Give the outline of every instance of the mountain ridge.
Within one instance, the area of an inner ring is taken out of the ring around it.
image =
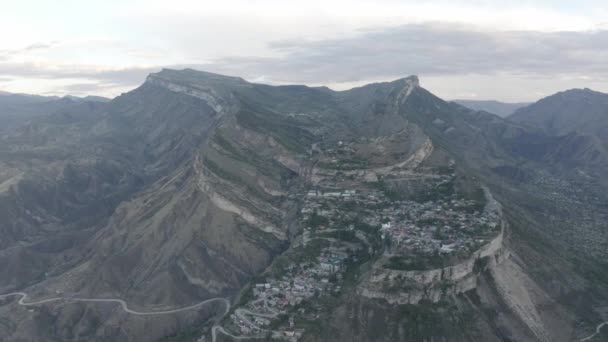
[[[577,131],[588,134],[594,135],[605,143],[608,142],[607,137],[606,125],[608,122],[608,94],[586,89],[571,89],[548,96],[527,107],[520,109],[508,118],[518,122],[539,127],[548,133],[554,135],[562,135]]]
[[[605,190],[593,181],[603,176],[604,159],[593,159],[594,152],[576,132],[565,138],[555,138],[535,129],[441,100],[420,86],[416,76],[336,92],[303,86],[272,86],[249,83],[240,78],[187,70],[165,70],[152,75],[139,87],[108,102],[61,112],[30,122],[2,138],[0,192],[4,222],[0,227],[5,238],[0,255],[5,276],[0,282],[2,290],[26,289],[28,294],[44,297],[56,292],[118,298],[140,305],[183,305],[217,296],[236,296],[240,290],[304,240],[300,210],[307,191],[327,181],[372,186],[405,193],[419,191],[407,177],[436,169],[444,171],[454,167],[461,193],[474,193],[475,186],[486,185],[503,205],[511,228],[504,239],[513,256],[500,268],[479,270],[475,294],[457,293],[443,297],[455,318],[477,311],[480,335],[490,341],[513,337],[531,341],[565,341],[582,334],[577,324],[599,320],[593,308],[584,310],[572,303],[576,298],[585,303],[606,301],[603,280],[594,278],[601,266],[591,262],[577,269],[574,264],[602,256],[601,233],[594,220],[574,231],[574,221],[594,211],[601,222],[603,200],[572,193],[572,188]],[[12,327],[2,327],[2,334],[16,338],[92,336],[98,338],[116,338],[125,329],[131,335],[156,339],[179,331],[189,322],[206,322],[212,312],[204,310],[166,321],[147,321],[105,311],[83,302],[69,309],[47,305],[32,313],[18,310],[16,321],[14,304],[0,306],[0,316],[12,321]],[[320,341],[347,335],[370,323],[364,316],[345,314],[372,310],[385,327],[400,326],[415,316],[392,317],[390,312],[408,312],[413,307],[394,306],[346,292],[319,325],[324,334],[312,329],[303,340]],[[449,330],[430,331],[417,324],[413,327],[424,337],[465,341],[470,335],[451,338]],[[372,328],[354,340],[395,340],[398,335],[375,335]],[[447,318],[440,307],[429,305],[428,317]],[[45,318],[62,322],[59,331],[45,325]],[[518,291],[519,297],[505,302],[505,290]],[[526,317],[517,307],[523,304],[534,317]],[[558,256],[553,247],[572,244]],[[338,148],[347,154],[324,158]],[[18,260],[31,266],[24,270],[14,266]],[[583,159],[564,159],[573,151]],[[88,312],[75,326],[68,323]],[[539,146],[532,151],[526,148],[530,142]],[[99,321],[116,328],[102,329]],[[561,329],[551,331],[557,321]],[[427,310],[424,302],[416,308]],[[483,314],[495,310],[496,316]]]
[[[472,109],[475,110],[483,110],[497,115],[504,118],[509,116],[517,110],[531,104],[528,102],[502,102],[494,100],[474,100],[456,99],[451,101]]]

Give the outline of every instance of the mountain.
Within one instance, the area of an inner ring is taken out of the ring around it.
[[[456,103],[471,109],[480,111],[482,110],[487,112],[492,113],[504,118],[509,116],[519,109],[529,105],[531,103],[508,103],[491,100],[452,100],[452,102]]]
[[[0,102],[4,104],[7,103],[12,103],[16,104],[17,103],[21,104],[39,102],[45,102],[51,100],[55,100],[59,97],[51,96],[44,96],[25,94],[16,94],[8,92],[0,92]]]
[[[134,341],[195,339],[203,335],[214,341],[232,336],[299,335],[302,341],[509,341],[571,341],[589,335],[605,317],[608,294],[606,244],[608,158],[587,136],[575,132],[561,136],[444,101],[424,89],[416,76],[340,91],[296,85],[270,86],[201,71],[166,69],[149,76],[143,85],[108,102],[81,102],[21,123],[0,138],[0,293],[20,292],[28,295],[0,296],[0,335],[10,340],[56,340],[89,339]],[[221,297],[230,299],[228,311]],[[22,304],[48,299],[37,305]]]
[[[81,98],[70,96],[63,97],[49,96],[43,96],[24,94],[14,94],[5,92],[0,94],[0,133],[9,131],[33,118],[47,115],[57,111],[68,110],[72,107],[77,107],[82,104],[90,105],[92,106],[98,103],[110,101],[108,99],[100,97],[90,96]]]
[[[509,119],[518,122],[536,126],[541,128],[551,135],[565,135],[574,132],[578,132],[591,135],[599,139],[604,143],[608,143],[608,94],[601,93],[588,89],[571,89],[545,98],[529,106],[517,110]]]
[[[99,102],[109,102],[110,100],[109,98],[98,96],[91,96],[91,95],[83,97],[80,97],[68,95],[63,98],[66,98],[75,101],[80,101]]]

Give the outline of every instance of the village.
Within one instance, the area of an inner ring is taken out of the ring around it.
[[[295,341],[302,335],[304,329],[299,329],[295,323],[295,316],[306,314],[305,308],[301,304],[310,299],[326,295],[336,295],[342,290],[340,285],[345,269],[345,262],[349,255],[340,248],[332,247],[322,248],[320,255],[312,262],[304,262],[289,266],[280,278],[267,277],[264,282],[256,283],[251,286],[252,296],[245,305],[235,310],[225,328],[236,335],[254,337],[270,336],[276,339]],[[272,324],[277,321],[283,321],[278,327]]]
[[[301,210],[301,222],[304,228],[298,245],[293,251],[306,250],[307,245],[319,241],[326,242],[316,255],[308,255],[308,259],[291,259],[287,267],[251,285],[251,295],[245,304],[233,311],[224,327],[233,336],[252,337],[271,337],[278,340],[297,341],[304,330],[299,323],[300,318],[314,313],[307,311],[307,303],[328,296],[340,295],[342,283],[348,265],[356,261],[362,250],[369,255],[381,253],[387,256],[402,256],[422,259],[426,256],[441,256],[447,261],[458,255],[467,257],[499,232],[499,216],[497,211],[475,200],[460,198],[454,195],[442,196],[423,202],[406,199],[391,199],[381,190],[369,188],[363,189],[314,189],[307,192]],[[404,267],[400,264],[390,264],[385,267]],[[417,263],[417,267],[424,267]]]
[[[315,185],[303,193],[298,221],[302,229],[299,235],[292,243],[291,248],[273,263],[273,267],[250,285],[247,292],[222,325],[222,333],[239,339],[269,338],[274,340],[297,341],[307,328],[306,322],[318,321],[320,308],[333,297],[339,296],[349,284],[351,270],[365,262],[381,256],[386,262],[383,267],[404,270],[421,270],[443,267],[468,257],[500,233],[500,216],[496,206],[491,205],[486,193],[480,188],[465,197],[455,189],[456,174],[451,166],[447,169],[413,170],[384,173],[383,179],[361,179],[348,175],[343,158],[353,161],[351,146],[340,143],[336,153],[329,153]],[[417,183],[413,191],[401,191],[390,182],[396,178]]]
[[[337,191],[310,191],[303,209],[304,221],[310,223],[309,227],[317,232],[341,230],[354,230],[358,223],[376,230],[384,243],[384,253],[388,255],[432,255],[439,254],[447,256],[454,255],[462,255],[466,257],[495,236],[499,230],[499,215],[497,211],[485,207],[479,201],[452,196],[440,197],[432,201],[422,202],[404,199],[396,200],[387,198],[380,190],[351,190]],[[356,210],[344,210],[349,208],[356,208]]]

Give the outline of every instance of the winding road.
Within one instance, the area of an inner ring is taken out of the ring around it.
[[[226,335],[234,339],[253,339],[258,338],[258,337],[252,336],[237,336],[233,335],[225,330],[222,326],[218,325],[214,325],[212,329],[212,342],[216,342],[217,334],[217,330],[218,330],[225,335]],[[261,337],[259,337],[259,338],[263,338]]]
[[[247,309],[236,309],[235,312],[236,316],[240,319],[244,321],[251,326],[258,328],[260,331],[264,331],[272,333],[279,333],[281,332],[261,328],[254,323],[247,319],[246,315],[261,317],[266,318],[273,318],[279,315],[278,311],[268,308],[272,313],[270,314],[264,314],[251,311]],[[266,336],[249,336],[251,335],[243,336],[237,336],[230,333],[225,330],[222,326],[218,325],[214,325],[212,328],[212,342],[216,342],[217,334],[218,329],[222,333],[234,339],[252,339],[263,338]]]
[[[602,328],[607,325],[608,325],[608,321],[607,321],[600,324],[596,327],[596,329],[595,333],[584,338],[579,340],[579,342],[584,342],[592,339],[600,333]]]
[[[206,304],[217,301],[220,301],[224,303],[226,308],[222,317],[229,312],[231,305],[229,300],[225,298],[211,298],[196,304],[185,307],[167,310],[151,311],[137,311],[129,308],[126,302],[120,299],[105,299],[89,298],[67,297],[57,297],[31,302],[26,302],[28,295],[22,292],[16,292],[14,293],[0,295],[0,299],[13,296],[20,296],[18,304],[22,306],[33,306],[57,301],[78,302],[116,303],[120,304],[121,308],[126,312],[130,314],[142,316],[155,315],[161,315],[177,313],[198,308]]]

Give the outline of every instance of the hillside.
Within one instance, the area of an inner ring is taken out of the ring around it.
[[[139,311],[169,311],[220,297],[233,301],[229,315],[222,315],[223,306],[213,304],[159,316],[135,315],[112,303],[54,301],[24,308],[15,296],[0,301],[0,335],[15,340],[66,340],[83,338],[136,341],[216,336],[219,341],[229,335],[274,335],[298,331],[304,341],[396,341],[400,340],[489,341],[570,341],[587,335],[605,318],[608,293],[606,256],[607,158],[587,136],[576,133],[555,137],[541,130],[441,100],[420,86],[417,76],[341,91],[301,86],[271,86],[249,83],[242,79],[197,71],[167,69],[149,76],[143,85],[108,102],[84,102],[20,124],[0,139],[0,234],[0,293],[23,292],[32,298],[118,298]]]
[[[592,135],[601,140],[604,144],[608,143],[608,94],[597,92],[590,89],[573,89],[558,93],[540,100],[532,105],[517,110],[509,119],[518,122],[536,126],[541,128],[551,135],[565,135],[573,132],[577,132]]]

